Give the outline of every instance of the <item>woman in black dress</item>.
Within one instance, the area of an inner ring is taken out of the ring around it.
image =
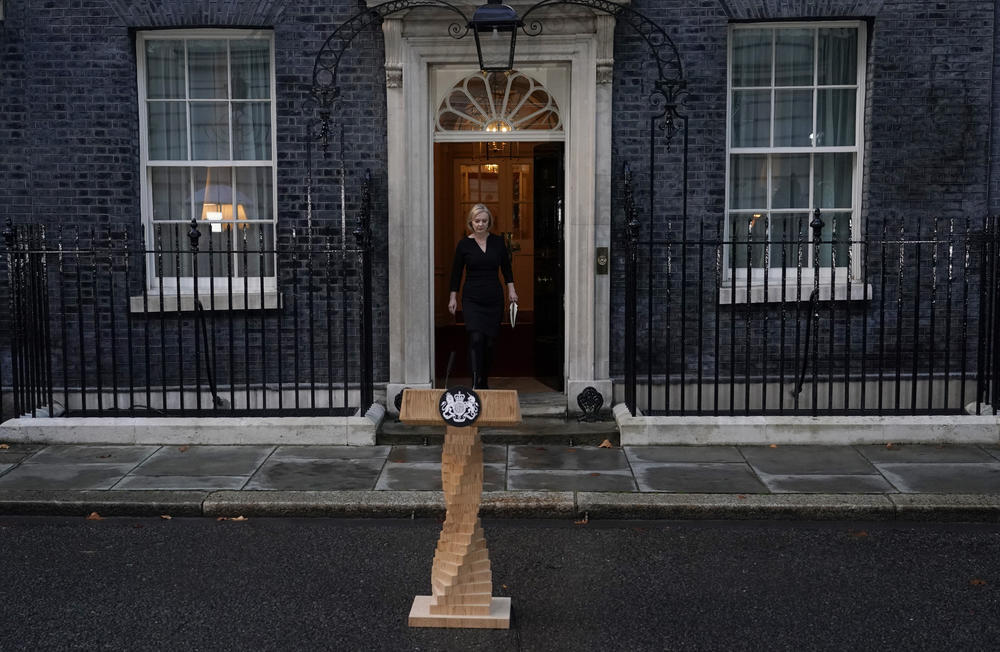
[[[464,268],[466,277],[462,293],[463,311],[468,338],[468,355],[473,388],[489,389],[488,380],[495,339],[498,335],[504,307],[503,289],[497,277],[498,267],[508,288],[508,299],[517,304],[518,297],[514,287],[510,258],[503,238],[489,232],[494,220],[489,208],[483,204],[475,204],[468,214],[467,225],[472,233],[467,237],[461,239],[456,248],[450,283],[449,312],[454,315],[458,306],[457,296]]]

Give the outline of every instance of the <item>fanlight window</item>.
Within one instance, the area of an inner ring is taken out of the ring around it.
[[[562,127],[558,106],[547,90],[535,80],[520,72],[514,71],[508,74],[500,73],[474,74],[462,80],[447,93],[438,111],[436,127],[438,131],[478,131],[503,133],[522,130],[538,130],[561,131]]]

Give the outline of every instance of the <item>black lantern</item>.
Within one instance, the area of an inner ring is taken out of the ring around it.
[[[517,28],[521,27],[523,23],[515,10],[507,4],[501,4],[500,0],[488,0],[488,3],[477,8],[467,27],[473,29],[481,71],[486,72],[510,72],[513,68],[513,63]]]

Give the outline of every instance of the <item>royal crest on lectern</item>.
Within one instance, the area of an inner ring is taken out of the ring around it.
[[[441,417],[450,425],[458,427],[469,426],[477,420],[481,411],[481,401],[479,397],[473,390],[463,387],[454,387],[445,391],[441,398],[439,406]]]

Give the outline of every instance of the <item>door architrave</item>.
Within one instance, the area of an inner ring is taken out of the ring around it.
[[[422,20],[409,22],[406,16],[382,21],[386,49],[388,178],[389,377],[386,403],[392,409],[395,397],[404,387],[430,388],[434,375],[434,271],[433,124],[441,89],[432,89],[432,69],[443,66],[464,66],[471,71],[476,68],[475,52],[468,42],[447,37],[447,21]],[[568,411],[579,412],[575,398],[587,386],[595,387],[610,405],[613,385],[609,374],[609,277],[596,277],[594,247],[610,245],[611,58],[614,18],[605,14],[581,19],[578,11],[568,13],[564,21],[555,10],[546,20],[560,32],[518,40],[518,63],[525,66],[569,66],[569,98],[560,98],[566,145],[564,229],[565,296],[564,373]]]

